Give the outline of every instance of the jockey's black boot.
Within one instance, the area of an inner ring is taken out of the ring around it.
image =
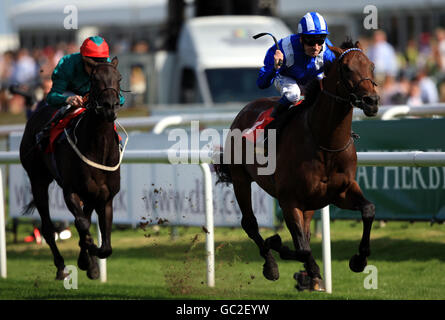
[[[46,145],[48,141],[47,141],[50,135],[50,131],[54,124],[56,124],[67,114],[70,109],[71,111],[71,107],[72,106],[68,105],[60,108],[50,120],[44,125],[42,130],[36,134],[36,141],[39,146],[42,150],[45,149]]]
[[[268,138],[268,130],[271,129],[277,129],[279,124],[278,119],[279,119],[281,115],[285,114],[291,104],[291,101],[290,103],[284,95],[279,101],[279,104],[275,106],[270,116],[275,119],[273,119],[269,124],[267,124],[264,130],[264,136],[263,145],[265,145]]]

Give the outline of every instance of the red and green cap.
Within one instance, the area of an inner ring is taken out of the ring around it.
[[[108,45],[104,39],[102,37],[98,36],[94,36],[87,38],[83,43],[80,49],[81,56],[100,58],[108,58],[109,56],[109,49]]]

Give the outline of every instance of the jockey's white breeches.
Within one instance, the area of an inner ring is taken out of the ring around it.
[[[301,92],[300,88],[296,82],[296,80],[289,77],[283,76],[279,74],[278,74],[274,80],[274,84],[276,88],[279,92],[281,96],[285,96],[290,103],[294,104],[300,100]]]

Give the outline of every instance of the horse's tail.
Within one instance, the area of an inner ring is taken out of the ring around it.
[[[221,183],[226,183],[227,185],[233,182],[232,179],[230,171],[228,165],[223,163],[223,152],[220,152],[219,157],[219,162],[218,164],[214,164],[214,168],[218,178],[216,184]]]
[[[36,207],[34,199],[32,199],[23,209],[21,213],[23,215],[32,215]]]

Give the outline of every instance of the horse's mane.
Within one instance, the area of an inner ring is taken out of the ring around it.
[[[344,50],[346,49],[355,48],[357,47],[357,43],[359,42],[354,43],[350,37],[346,37],[346,38],[341,45],[340,48]]]

